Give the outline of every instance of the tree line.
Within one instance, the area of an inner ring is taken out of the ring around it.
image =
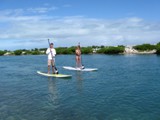
[[[88,47],[81,47],[81,50],[82,54],[91,54],[95,53],[106,54],[114,54],[123,53],[124,49],[124,46],[112,47],[114,46],[90,46]],[[0,55],[3,55],[7,53],[7,52],[11,54],[9,55],[42,55],[47,53],[45,53],[47,49],[48,48],[41,48],[39,49],[37,48],[29,50],[23,49],[21,49],[13,51],[9,51],[5,50],[5,51],[0,50]],[[59,47],[55,48],[58,55],[59,54],[75,54],[75,51],[76,47],[74,46],[70,47]]]
[[[156,50],[156,54],[160,54],[160,42],[155,45],[147,44],[137,45],[133,47],[135,49],[139,51],[147,51]]]
[[[81,47],[82,54],[94,54],[92,53],[97,54],[120,54],[124,53],[125,49],[125,46],[121,45],[117,46],[93,46],[85,47]],[[23,49],[16,50],[14,51],[0,50],[0,56],[5,55],[3,54],[9,53],[9,55],[41,55],[45,54],[45,53],[47,49],[48,48],[39,48],[41,49],[36,48],[34,49],[29,50]],[[133,48],[139,51],[147,51],[156,50],[156,54],[160,54],[160,42],[155,45],[149,44],[145,44],[133,46]],[[59,47],[55,48],[58,55],[59,54],[75,54],[75,51],[76,47],[74,46],[70,47]]]

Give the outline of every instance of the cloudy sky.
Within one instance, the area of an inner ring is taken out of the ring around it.
[[[82,46],[101,45],[133,45],[145,43],[149,43],[154,44],[160,41],[160,17],[159,13],[160,9],[160,0],[0,0],[0,50],[8,49],[7,50],[21,49],[25,48],[26,49],[48,47],[47,39],[54,43],[56,47],[75,46],[79,41]]]

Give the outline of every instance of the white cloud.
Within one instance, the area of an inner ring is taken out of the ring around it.
[[[50,11],[52,11],[58,9],[58,7],[48,7],[50,8],[46,7],[40,7],[38,8],[28,8],[27,10],[28,12],[37,13],[46,13]]]
[[[44,42],[40,42],[37,40],[42,40],[46,41],[49,38],[54,38],[55,42],[56,42],[56,46],[69,46],[76,45],[80,41],[84,46],[95,45],[123,45],[121,44],[127,45],[147,43],[155,43],[160,41],[160,23],[148,22],[138,17],[120,19],[116,20],[98,19],[87,18],[82,16],[59,17],[46,16],[46,15],[26,16],[21,14],[15,16],[8,13],[0,14],[0,41],[9,40],[20,40],[25,41],[25,45],[29,47],[33,47],[37,45],[39,46],[43,46]],[[35,8],[28,11],[35,11],[40,13],[44,13],[50,9],[43,9]],[[25,10],[20,9],[14,12],[17,13],[21,13]],[[37,41],[37,43],[31,41]]]
[[[1,10],[0,13],[1,17],[2,15],[5,16],[18,16],[30,13],[31,15],[31,13],[42,14],[49,12],[54,11],[58,9],[58,7],[54,6],[49,6],[45,7],[40,7],[34,8],[20,9],[22,8],[16,9],[11,9]]]
[[[6,10],[2,10],[0,11],[0,15],[5,17],[6,16],[10,16],[11,14],[11,16],[15,15],[13,16],[19,15],[23,13],[24,13],[24,9],[8,9]]]

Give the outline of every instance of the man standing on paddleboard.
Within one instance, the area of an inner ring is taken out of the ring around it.
[[[54,48],[53,43],[50,43],[50,48],[47,49],[46,54],[48,54],[48,74],[50,74],[50,68],[52,65],[52,69],[54,75],[56,73],[55,66],[55,60],[56,50]]]

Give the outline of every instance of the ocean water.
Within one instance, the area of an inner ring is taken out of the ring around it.
[[[64,70],[61,66],[75,66],[75,55],[58,55],[56,58],[56,65],[60,73],[67,74],[71,74],[72,78],[68,79],[54,78],[50,78],[39,75],[35,72],[39,70],[43,72],[47,72],[47,56],[43,55],[44,56],[1,56],[0,59],[0,120],[160,120],[160,56],[154,55],[82,55],[83,62],[86,68],[98,68],[98,71],[94,72],[80,72]]]

